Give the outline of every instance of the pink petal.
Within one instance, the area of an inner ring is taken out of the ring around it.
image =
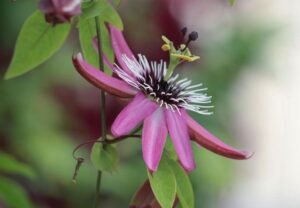
[[[186,111],[182,111],[183,118],[186,120],[191,138],[200,145],[215,153],[229,158],[236,159],[247,159],[252,156],[252,153],[247,152],[236,149],[224,143],[219,139],[206,130],[206,129],[190,117]]]
[[[121,31],[113,26],[111,25],[109,25],[110,34],[111,38],[112,46],[113,49],[118,62],[122,69],[128,73],[130,75],[134,76],[125,63],[122,58],[122,55],[126,55],[128,58],[132,59],[136,58],[135,57],[128,45],[123,35],[122,31]]]
[[[121,30],[118,29],[112,25],[109,25],[109,29],[111,34],[112,44],[114,46],[116,46],[117,51],[121,52],[121,54],[124,54],[128,56],[128,57],[132,57],[134,56],[125,39]],[[116,48],[114,47],[113,47],[114,49]]]
[[[158,108],[155,112],[145,119],[143,128],[142,141],[142,145],[143,157],[146,164],[148,168],[152,171],[156,171],[160,160],[161,158],[164,147],[166,141],[167,133],[167,129],[165,120],[163,110],[162,108]]]
[[[113,123],[112,126],[111,131],[113,135],[117,137],[125,135],[129,133],[141,122],[147,117],[153,113],[158,107],[158,105],[144,96],[143,93],[138,93],[135,97],[121,112],[117,117]]]
[[[136,90],[129,85],[123,81],[109,76],[104,73],[101,71],[88,64],[83,58],[81,54],[76,55],[78,56],[73,57],[73,63],[78,72],[88,81],[95,86],[107,92],[120,97],[133,97],[136,93],[137,95],[137,90]]]
[[[186,170],[189,171],[193,170],[195,168],[195,164],[193,154],[189,137],[188,133],[188,129],[186,123],[184,119],[178,112],[174,112],[168,109],[165,109],[165,116],[168,129],[175,148],[177,154],[181,163]]]

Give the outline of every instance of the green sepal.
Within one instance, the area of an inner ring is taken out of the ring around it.
[[[93,145],[92,150],[90,156],[92,163],[97,170],[102,171],[110,172],[111,173],[116,171],[117,169],[118,164],[119,160],[117,153],[117,151],[115,145],[107,144],[103,144],[99,142],[97,142]]]
[[[176,194],[176,183],[175,176],[171,168],[168,163],[168,160],[164,154],[163,156],[158,167],[157,171],[151,173],[148,169],[148,176],[150,183],[151,187],[155,197],[159,203],[162,208],[172,208],[173,205],[175,200]]]
[[[168,163],[172,170],[175,176],[177,186],[176,187],[176,191],[180,204],[182,208],[194,208],[195,206],[194,202],[195,204],[193,189],[192,184],[188,175],[186,172],[177,161],[170,159],[169,158]]]

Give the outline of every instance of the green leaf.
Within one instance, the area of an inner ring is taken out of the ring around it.
[[[62,46],[66,39],[69,33],[70,29],[70,24],[62,24],[54,26],[46,22],[42,13],[37,11],[27,19],[23,25],[17,40],[13,57],[7,72],[5,76],[5,79],[13,78],[31,70],[39,65],[48,59]]]
[[[33,208],[33,206],[29,200],[29,199],[26,192],[20,185],[13,181],[9,179],[2,177],[0,177],[0,200],[4,201],[4,202],[8,207],[13,208]]]
[[[194,208],[194,201],[195,203],[194,197],[193,188],[190,180],[184,169],[175,161],[169,158],[168,163],[172,170],[174,174],[176,179],[177,189],[177,194],[182,208]]]
[[[173,146],[173,144],[171,140],[170,136],[168,136],[166,141],[165,148],[166,153],[168,157],[168,158],[172,158],[173,160],[177,160],[178,158],[177,154]]]
[[[97,170],[102,171],[112,172],[116,171],[118,163],[118,159],[116,147],[114,145],[110,145],[99,143],[98,142],[93,145],[90,157],[91,157],[91,160],[94,166]]]
[[[81,18],[82,20],[86,20],[98,16],[101,22],[107,22],[113,25],[122,30],[123,30],[123,24],[121,19],[118,13],[117,12],[107,0],[100,0],[89,3],[91,2],[85,3],[83,3]]]
[[[176,182],[174,174],[172,170],[169,166],[167,160],[165,156],[163,156],[160,162],[160,164],[157,171],[152,173],[152,175],[148,170],[148,176],[152,190],[157,200],[161,206],[163,208],[172,208],[176,195]]]
[[[121,0],[113,0],[113,2],[115,6],[119,6],[121,2]]]
[[[93,42],[92,40],[96,35],[95,23],[94,19],[90,19],[84,20],[80,19],[79,22],[79,36],[81,48],[84,56],[87,61],[92,65],[97,68],[99,68],[98,54],[97,53],[93,46]],[[102,49],[110,61],[113,62],[114,56],[109,36],[109,33],[107,28],[103,22],[100,22],[101,33],[102,45]],[[112,70],[110,69],[105,65],[104,71],[108,74],[112,74]]]
[[[0,171],[5,173],[12,174],[19,174],[23,176],[27,177],[31,179],[35,178],[36,176],[35,172],[27,165],[18,161],[6,153],[0,152]]]
[[[233,6],[235,2],[235,0],[229,0],[231,6]]]

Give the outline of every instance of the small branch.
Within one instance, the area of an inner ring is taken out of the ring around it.
[[[80,157],[78,157],[77,159],[76,157],[77,163],[75,169],[74,174],[72,178],[72,182],[75,184],[76,184],[76,180],[78,173],[79,170],[84,161],[84,158]]]

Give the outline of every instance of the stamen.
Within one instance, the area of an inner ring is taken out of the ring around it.
[[[185,27],[181,29],[181,32],[182,34],[184,38],[187,32],[187,27]]]
[[[188,47],[191,41],[194,41],[198,39],[198,33],[195,31],[194,31],[190,33],[188,37],[188,41],[185,43],[185,47],[181,50],[182,52],[186,50]]]
[[[189,39],[190,41],[194,41],[198,39],[198,33],[195,31],[191,32],[189,35]]]

